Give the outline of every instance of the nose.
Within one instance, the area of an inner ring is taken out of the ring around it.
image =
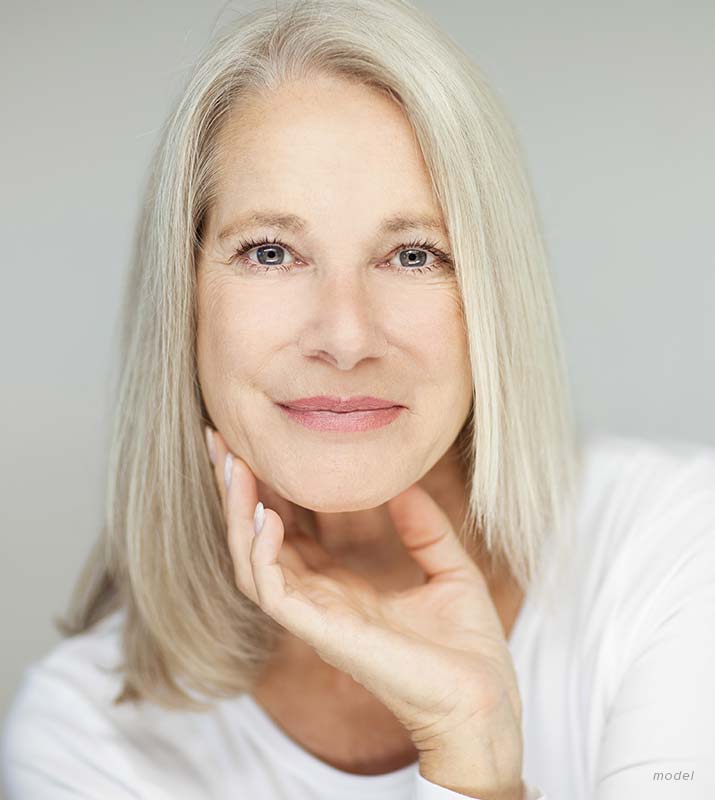
[[[301,334],[299,344],[302,354],[308,357],[321,358],[339,370],[350,370],[363,359],[383,357],[387,347],[380,306],[384,304],[376,294],[378,288],[370,283],[363,272],[337,269],[324,270],[320,277],[316,277],[314,304]]]

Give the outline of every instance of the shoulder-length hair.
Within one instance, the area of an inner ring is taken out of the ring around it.
[[[493,560],[505,562],[524,591],[535,583],[542,544],[557,538],[563,548],[569,540],[566,510],[576,482],[580,459],[543,240],[532,191],[514,129],[482,76],[458,46],[423,13],[404,0],[303,0],[266,5],[232,20],[207,46],[164,128],[153,162],[139,219],[122,311],[119,364],[106,489],[106,514],[103,527],[76,586],[65,619],[55,621],[66,636],[83,632],[114,610],[122,609],[123,688],[115,702],[145,698],[169,707],[206,708],[197,696],[224,698],[249,690],[282,628],[236,588],[218,491],[205,447],[203,424],[213,425],[203,402],[196,366],[196,267],[204,221],[216,195],[219,132],[230,111],[239,113],[244,96],[277,88],[284,82],[326,73],[373,88],[400,105],[418,138],[448,230],[459,285],[473,377],[473,405],[456,443],[467,477],[469,505],[460,535],[466,547],[485,545]]]

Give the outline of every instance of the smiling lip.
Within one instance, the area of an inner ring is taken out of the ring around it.
[[[385,426],[392,422],[405,407],[384,399],[367,396],[356,396],[345,398],[326,396],[318,396],[292,401],[288,404],[277,403],[279,407],[293,420],[310,429],[326,431],[365,431]]]
[[[294,409],[304,411],[320,411],[343,412],[363,411],[401,407],[398,403],[387,399],[364,395],[344,397],[322,395],[297,399],[278,404]]]

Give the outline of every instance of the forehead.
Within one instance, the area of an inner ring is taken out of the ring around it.
[[[409,121],[396,103],[372,89],[330,78],[307,84],[291,84],[273,92],[252,97],[236,105],[227,119],[220,136],[218,198],[219,211],[231,208],[312,208],[315,212],[358,213],[374,208],[383,217],[402,208],[419,209],[441,219],[441,214],[421,151]]]

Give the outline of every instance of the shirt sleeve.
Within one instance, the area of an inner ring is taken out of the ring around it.
[[[621,800],[628,797],[646,797],[650,800],[672,800],[678,796],[692,800],[712,800],[715,796],[715,557],[715,455],[691,462],[652,502],[652,513],[642,526],[623,573],[631,584],[611,624],[617,626],[621,652],[611,668],[616,676],[595,766],[594,800]],[[611,569],[622,569],[623,561],[611,565]]]
[[[448,788],[430,781],[417,770],[416,777],[416,790],[414,796],[414,800],[465,800],[466,797],[470,800],[476,800],[469,796],[452,790]],[[541,792],[541,790],[524,782],[525,789],[522,800],[547,800],[546,795]]]
[[[136,800],[141,797],[136,787],[131,766],[123,757],[115,739],[116,735],[93,709],[90,702],[51,673],[33,666],[28,668],[3,726],[0,748],[0,769],[5,800],[121,800]]]

